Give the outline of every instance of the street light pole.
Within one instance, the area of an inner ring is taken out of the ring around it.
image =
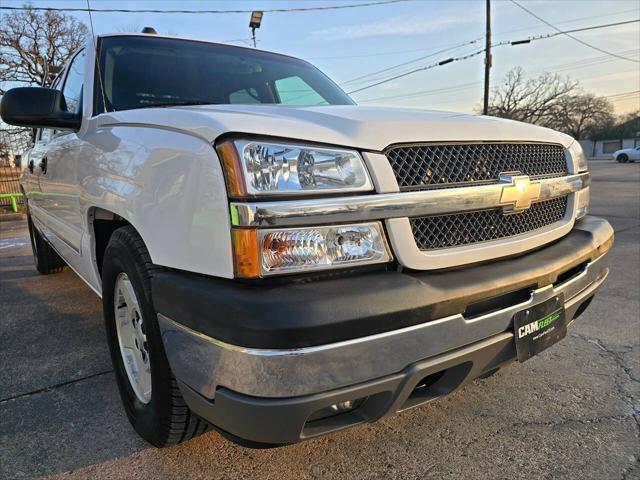
[[[256,28],[260,28],[261,22],[263,15],[263,11],[253,11],[251,15],[249,27],[251,28],[252,32],[253,47],[256,48],[257,44],[256,39]]]
[[[487,115],[489,107],[489,98],[490,76],[490,70],[492,65],[491,42],[491,11],[490,0],[486,0],[486,25],[485,48],[485,61],[484,84],[484,94],[483,115]]]

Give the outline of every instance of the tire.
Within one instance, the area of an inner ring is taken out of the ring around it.
[[[28,228],[32,249],[35,266],[39,273],[44,274],[60,273],[66,265],[64,261],[45,239],[34,224],[27,208],[27,216]]]
[[[625,154],[620,154],[619,156],[618,154],[617,161],[620,163],[627,163],[629,159],[627,155]]]
[[[133,427],[140,436],[156,447],[170,446],[192,438],[210,429],[210,425],[192,412],[185,403],[169,366],[163,346],[156,313],[153,307],[150,280],[154,272],[161,269],[152,264],[149,254],[142,240],[133,227],[125,226],[114,231],[106,247],[102,271],[103,306],[107,338],[121,399],[127,415]],[[123,360],[126,355],[129,372]],[[137,362],[137,377],[136,370],[131,366]],[[120,304],[116,312],[115,300]]]

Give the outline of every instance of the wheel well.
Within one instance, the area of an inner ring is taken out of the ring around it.
[[[114,231],[119,228],[131,224],[118,215],[103,209],[95,208],[90,212],[89,219],[92,230],[94,249],[94,259],[99,275],[101,275],[105,251],[110,238]]]

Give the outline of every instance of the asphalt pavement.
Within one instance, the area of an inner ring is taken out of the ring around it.
[[[516,364],[485,380],[478,380],[444,399],[383,420],[289,447],[255,451],[232,444],[214,432],[166,450],[153,448],[134,434],[121,407],[105,341],[100,301],[72,271],[42,277],[34,270],[25,221],[0,222],[0,479],[44,477],[71,479],[254,478],[279,480],[316,478],[339,479],[391,478],[486,479],[640,479],[640,164],[623,164],[592,162],[591,213],[608,218],[616,230],[616,243],[610,255],[611,276],[586,313],[572,325],[565,340],[524,364]]]

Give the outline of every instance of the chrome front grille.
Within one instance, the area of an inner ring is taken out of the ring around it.
[[[423,251],[462,246],[524,234],[560,222],[564,218],[567,208],[568,197],[564,196],[532,204],[530,208],[521,213],[504,215],[502,208],[493,209],[462,213],[413,218],[409,219],[417,247]]]
[[[500,174],[507,172],[519,172],[532,178],[547,178],[567,175],[568,171],[563,147],[559,145],[536,143],[479,143],[475,144],[457,144],[415,145],[391,147],[385,151],[401,190],[412,190],[424,188],[444,188],[498,181]]]

